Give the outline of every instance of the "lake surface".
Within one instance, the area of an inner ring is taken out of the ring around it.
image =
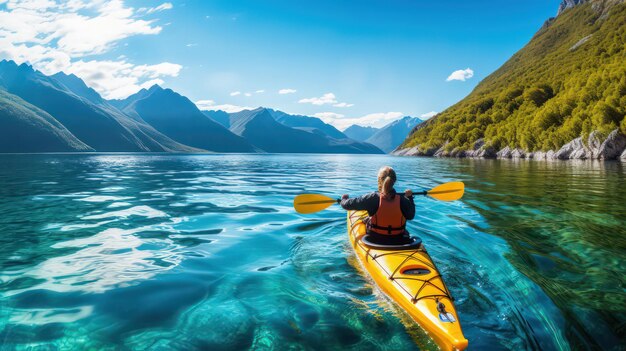
[[[197,155],[85,154],[81,155],[0,155],[0,349],[133,350],[195,349],[360,350],[437,349],[424,333],[383,297],[360,272],[347,240],[345,214],[337,205],[315,215],[299,215],[292,210],[292,197],[303,192],[356,196],[375,189],[377,168],[391,164],[399,175],[398,189],[424,190],[446,181],[462,180],[468,187],[463,201],[448,203],[417,197],[417,218],[408,225],[411,232],[420,235],[453,294],[470,350],[514,350],[623,349],[626,330],[626,187],[626,166],[619,163],[470,160],[334,155]]]

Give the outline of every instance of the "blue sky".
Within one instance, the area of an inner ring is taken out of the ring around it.
[[[235,110],[242,107],[266,106],[294,113],[319,116],[341,128],[353,123],[378,126],[402,115],[420,116],[432,111],[442,111],[468,94],[478,82],[496,69],[527,42],[547,18],[555,15],[560,0],[398,1],[339,1],[335,0],[297,1],[276,0],[254,1],[221,0],[153,2],[144,1],[80,2],[52,4],[45,0],[29,2],[0,0],[0,28],[13,34],[0,34],[0,57],[30,62],[46,73],[62,70],[75,73],[106,97],[120,98],[155,82],[173,89],[205,107],[214,106]],[[33,10],[58,26],[23,23],[33,17]]]

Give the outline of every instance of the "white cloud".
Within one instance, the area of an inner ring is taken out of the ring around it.
[[[314,105],[334,104],[338,103],[334,94],[332,93],[327,93],[325,94],[324,94],[320,97],[315,97],[302,99],[297,102],[301,103],[310,103]]]
[[[125,97],[121,94],[133,94],[140,87],[153,82],[163,82],[162,78],[168,76],[177,76],[182,66],[166,62],[155,65],[136,65],[121,57],[115,61],[99,60],[97,56],[108,52],[123,40],[136,35],[156,35],[163,29],[152,21],[140,19],[141,12],[125,6],[122,0],[102,1],[71,0],[59,3],[55,1],[41,0],[22,1],[16,0],[0,0],[5,6],[0,12],[0,58],[10,59],[20,63],[27,62],[47,75],[61,71],[75,73],[106,98]],[[171,8],[171,4],[166,3],[156,7],[160,10]],[[112,71],[97,71],[96,68],[107,68]]]
[[[249,97],[253,94],[249,93],[246,93],[244,95],[247,97]]]
[[[382,127],[391,122],[405,116],[402,112],[394,112],[374,113],[354,118],[344,118],[344,115],[330,112],[324,112],[313,115],[321,119],[325,122],[331,124],[341,130],[343,130],[354,124],[365,126]]]
[[[104,98],[109,99],[117,99],[124,98],[136,92],[142,88],[147,88],[155,84],[163,84],[161,77],[169,76],[176,77],[182,68],[180,65],[167,62],[153,65],[134,65],[123,60],[119,61],[95,61],[97,60],[85,61],[79,60],[71,64],[65,71],[68,73],[73,73],[83,79],[87,85],[102,93]]]
[[[432,111],[421,115],[420,118],[424,120],[429,119],[433,117],[439,113],[435,111]]]
[[[186,44],[186,47],[195,47],[199,44],[195,43],[190,43]]]
[[[292,94],[297,92],[297,90],[293,89],[280,89],[278,92],[278,94],[284,95],[287,94]]]
[[[239,112],[243,110],[250,110],[254,109],[252,107],[244,106],[240,106],[228,104],[223,104],[221,105],[217,105],[213,106],[212,110],[220,110],[224,111],[228,113],[232,113]]]
[[[143,12],[144,11],[148,14],[153,14],[151,13],[159,12],[165,10],[169,10],[173,8],[173,6],[171,3],[167,3],[167,2],[156,7],[150,8],[141,8],[137,11]]]
[[[350,107],[354,106],[354,104],[343,102],[338,102],[334,93],[327,93],[319,97],[315,97],[302,99],[297,102],[302,103],[308,103],[319,106],[322,105],[331,104],[335,107],[343,108]]]
[[[256,90],[255,93],[260,94],[258,93],[263,93],[266,91],[264,90]]]
[[[196,106],[201,110],[221,110],[228,113],[232,113],[239,112],[243,110],[249,110],[254,109],[251,107],[234,105],[230,104],[222,104],[218,105],[212,100],[200,100],[195,102]]]
[[[196,106],[201,110],[209,110],[213,107],[211,106],[215,106],[215,101],[213,100],[200,100],[195,102]]]
[[[321,119],[330,120],[338,119],[346,117],[345,116],[345,115],[332,112],[322,112],[318,113],[315,113],[313,116]]]
[[[457,70],[452,73],[447,79],[446,81],[454,81],[452,80],[465,81],[473,77],[474,73],[473,69],[468,68],[464,70]]]
[[[230,96],[237,96],[241,94],[241,92],[239,91],[234,91],[236,92],[232,92],[231,91]]]

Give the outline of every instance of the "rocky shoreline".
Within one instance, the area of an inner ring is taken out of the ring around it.
[[[475,142],[471,150],[459,150],[445,151],[446,143],[440,147],[420,151],[419,146],[408,148],[396,149],[390,154],[400,156],[412,156],[472,158],[526,159],[543,160],[571,160],[576,159],[583,160],[587,159],[592,160],[620,160],[626,163],[626,137],[617,130],[613,130],[603,141],[599,132],[591,132],[585,144],[582,137],[577,138],[564,145],[558,150],[554,150],[530,152],[519,148],[509,148],[508,146],[501,150],[497,151],[491,146],[487,145],[483,139],[480,139]]]

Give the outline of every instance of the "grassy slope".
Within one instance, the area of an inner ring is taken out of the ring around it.
[[[529,43],[500,68],[481,82],[470,95],[426,123],[424,127],[414,131],[403,144],[403,148],[419,145],[421,150],[441,146],[448,140],[447,151],[470,149],[475,141],[482,138],[497,149],[505,147],[520,147],[529,151],[556,149],[578,136],[587,136],[593,129],[604,133],[617,128],[626,133],[626,15],[626,4],[622,3],[606,9],[597,9],[603,1],[596,1],[590,4],[581,5],[564,12],[549,26],[539,31]],[[570,49],[581,40],[589,35],[593,35],[575,50]],[[608,15],[601,16],[603,11],[608,11]]]

